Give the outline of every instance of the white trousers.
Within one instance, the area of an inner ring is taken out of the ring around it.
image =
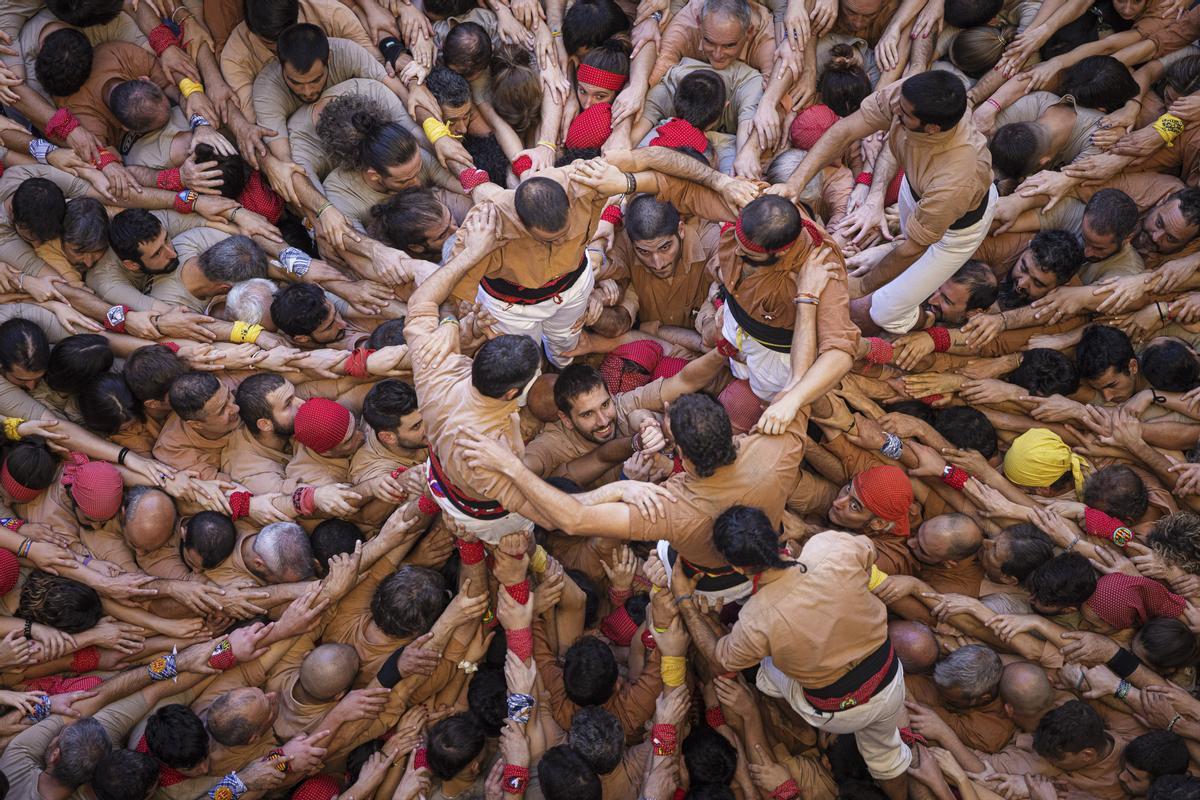
[[[448,500],[432,476],[432,472],[427,463],[420,467],[425,470],[431,494],[442,511],[487,545],[497,545],[504,536],[511,534],[532,531],[534,523],[521,515],[511,512],[497,519],[479,519],[466,515]]]
[[[880,328],[891,333],[902,334],[911,330],[920,319],[920,307],[944,282],[958,271],[972,256],[986,237],[994,215],[998,196],[994,184],[989,189],[988,206],[982,218],[975,224],[961,230],[947,229],[940,240],[929,246],[923,254],[900,275],[872,294],[870,317]],[[916,208],[917,203],[905,176],[899,195],[899,205],[901,232],[906,229],[907,221]]]
[[[577,346],[579,335],[576,325],[586,312],[588,300],[595,283],[593,267],[589,253],[588,265],[573,285],[554,298],[532,305],[510,304],[493,297],[480,288],[476,298],[497,321],[499,329],[505,334],[526,335],[544,344],[548,358],[556,367],[563,368],[574,360],[561,354]]]
[[[902,665],[897,664],[897,672],[892,681],[866,702],[849,709],[832,713],[818,711],[804,697],[802,687],[793,679],[778,669],[768,656],[761,662],[756,681],[758,689],[771,696],[785,699],[800,716],[813,727],[834,734],[854,734],[858,748],[872,776],[878,780],[888,780],[897,777],[906,771],[911,761],[911,749],[901,740],[899,729],[906,693]]]
[[[738,348],[741,360],[730,358],[729,363],[732,374],[738,379],[748,379],[753,393],[768,404],[776,394],[784,389],[791,378],[790,353],[771,350],[745,332],[727,309],[725,313],[721,334],[726,341]]]

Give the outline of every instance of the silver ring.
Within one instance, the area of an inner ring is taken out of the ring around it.
[[[663,15],[661,11],[656,11],[652,13],[651,18],[658,22],[662,22]]]

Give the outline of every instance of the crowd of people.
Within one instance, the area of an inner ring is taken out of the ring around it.
[[[1181,0],[692,0],[0,0],[0,796],[21,800],[505,800],[1200,800],[1200,6]]]

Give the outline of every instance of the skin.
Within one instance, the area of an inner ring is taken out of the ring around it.
[[[365,180],[373,189],[385,193],[397,193],[405,189],[418,187],[422,185],[420,178],[422,164],[419,149],[408,161],[403,164],[388,167],[383,174],[372,168],[366,169],[363,174]]]
[[[1039,299],[1047,295],[1050,291],[1058,286],[1058,279],[1052,271],[1045,270],[1038,264],[1031,248],[1027,248],[1018,259],[1009,276],[1019,295],[1031,301]]]
[[[204,404],[198,419],[184,422],[205,438],[212,440],[222,439],[232,433],[240,423],[239,408],[233,397],[232,392],[222,384],[213,396]]]
[[[868,30],[875,18],[880,12],[883,4],[877,0],[842,0],[839,5],[840,9],[839,19],[847,30],[853,35],[860,36]]]
[[[339,341],[345,336],[345,332],[348,326],[334,306],[326,300],[326,312],[323,322],[309,335],[301,335],[294,337],[295,341],[308,343],[313,342],[320,344],[327,344]]]
[[[32,371],[18,365],[13,365],[10,369],[0,372],[3,377],[11,383],[27,391],[33,391],[44,376],[45,371]]]
[[[1102,234],[1095,231],[1086,215],[1085,215],[1082,222],[1082,235],[1085,259],[1090,262],[1099,262],[1113,255],[1120,250],[1127,240],[1118,240],[1114,234]]]
[[[1190,225],[1181,214],[1179,201],[1169,199],[1160,203],[1141,219],[1133,240],[1134,247],[1141,253],[1171,254],[1182,250],[1200,231],[1197,227]]]
[[[419,409],[400,417],[400,423],[395,430],[385,430],[378,433],[378,439],[390,448],[418,449],[425,446],[425,428],[423,418]]]
[[[970,294],[969,290],[966,286],[947,279],[926,302],[926,307],[938,322],[953,324],[960,324],[966,321],[967,314],[967,304]]]
[[[676,234],[649,239],[632,241],[635,257],[655,278],[670,279],[677,269],[682,248],[683,226],[681,222]]]
[[[729,67],[738,57],[746,31],[736,18],[720,14],[710,14],[701,20],[701,39],[700,48],[702,59],[708,62],[714,69],[719,70]]]
[[[164,227],[154,238],[147,243],[140,243],[139,250],[140,264],[127,260],[122,261],[123,266],[131,271],[154,275],[172,272],[179,266],[179,257]]]
[[[1122,372],[1111,366],[1098,376],[1082,381],[1088,386],[1100,394],[1106,403],[1119,403],[1130,399],[1136,391],[1138,364],[1136,358],[1129,360],[1128,371]]]
[[[576,94],[581,110],[585,110],[598,103],[610,103],[616,98],[616,92],[583,82],[578,82],[576,88]]]
[[[578,432],[587,440],[596,444],[602,444],[613,439],[616,434],[616,413],[612,397],[604,386],[599,386],[576,396],[571,401],[571,411],[569,415],[559,412],[559,416],[568,427]]]
[[[325,88],[328,80],[328,71],[326,62],[315,61],[308,70],[302,71],[289,64],[282,64],[282,74],[285,82],[289,89],[305,103],[312,103],[318,100]]]

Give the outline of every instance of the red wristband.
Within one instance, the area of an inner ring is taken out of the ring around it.
[[[220,641],[214,650],[213,650],[207,663],[213,668],[221,671],[225,671],[237,665],[238,661],[233,652],[230,640],[226,637]]]
[[[527,155],[522,155],[512,161],[512,171],[518,178],[526,171],[532,167],[532,159]]]
[[[129,306],[125,305],[119,305],[109,308],[102,323],[104,328],[110,331],[121,333],[125,333],[126,329],[126,316],[131,310]]]
[[[479,186],[490,181],[490,175],[485,170],[474,168],[468,168],[461,171],[458,175],[458,179],[463,190],[468,193]]]
[[[800,791],[796,782],[794,779],[789,778],[788,780],[778,786],[771,792],[770,797],[774,800],[794,800],[800,796]]]
[[[716,729],[727,724],[723,713],[723,709],[719,706],[715,706],[706,709],[705,714],[705,719],[710,728]]]
[[[1132,538],[1132,531],[1119,520],[1097,509],[1086,507],[1084,516],[1085,520],[1085,529],[1088,534],[1107,539],[1123,548]]]
[[[509,596],[522,605],[528,603],[530,596],[530,584],[528,578],[516,584],[508,585],[504,587]]]
[[[418,498],[418,509],[420,513],[426,516],[436,516],[440,511],[439,505],[431,498],[423,495]]]
[[[459,552],[460,559],[462,564],[468,566],[474,565],[483,561],[486,556],[486,552],[483,543],[477,540],[472,542],[467,542],[461,539],[455,538],[455,545]]]
[[[623,214],[619,205],[611,204],[604,208],[600,216],[600,220],[612,223],[615,226],[620,226],[623,221]]]
[[[938,326],[927,329],[926,332],[933,339],[935,352],[947,352],[951,346],[951,340],[949,332],[946,328]]]
[[[607,595],[613,606],[621,606],[633,593],[631,589],[618,590],[610,586],[607,591]]]
[[[121,163],[117,156],[106,149],[100,149],[97,158],[91,163],[97,170],[101,170],[114,163]]]
[[[931,406],[943,399],[943,394],[933,394],[918,398],[921,402]]]
[[[95,646],[89,646],[75,652],[72,658],[71,671],[77,674],[83,674],[97,669],[99,665],[99,649]]]
[[[533,652],[533,640],[531,628],[521,628],[523,629],[505,630],[507,649],[511,651],[524,661],[532,658]]]
[[[402,474],[408,471],[408,467],[400,466],[393,470],[390,474],[392,478],[398,478]]]
[[[183,214],[189,214],[193,212],[199,196],[197,192],[185,189],[177,193],[174,202],[174,207],[177,212]]]
[[[46,128],[47,135],[53,136],[65,140],[80,124],[69,109],[64,107],[58,109],[48,122]]]
[[[164,342],[160,342],[160,344],[168,349],[173,353],[178,353],[180,349],[180,345],[178,343],[171,341]]]
[[[315,497],[316,487],[310,486],[303,488],[300,494],[299,512],[305,516],[310,516],[314,514],[316,510]]]
[[[184,188],[181,178],[181,174],[178,168],[160,170],[157,174],[156,179],[156,186],[161,189],[178,192]]]
[[[235,491],[230,494],[229,498],[232,515],[232,519],[236,521],[248,516],[250,512],[250,506],[252,494],[246,491]]]
[[[641,639],[643,646],[647,651],[652,651],[656,649],[657,644],[651,631],[648,627],[642,631]]]
[[[651,736],[655,756],[668,756],[674,754],[676,747],[676,740],[677,734],[675,725],[661,724],[655,724],[652,729]]]
[[[638,627],[624,607],[620,606],[613,611],[602,620],[599,627],[601,632],[617,646],[628,646],[637,631]]]
[[[894,345],[889,341],[876,337],[868,337],[869,351],[867,357],[867,361],[872,364],[887,364],[891,362],[894,354]]]
[[[167,25],[163,24],[151,30],[147,36],[148,42],[151,48],[157,56],[161,57],[168,48],[179,44],[178,38]]]
[[[424,769],[428,768],[427,753],[427,748],[423,746],[417,748],[414,753],[413,762],[413,766],[414,770]]]
[[[858,174],[855,179],[855,183],[867,186],[871,186],[873,182],[873,173],[863,171]]]
[[[524,794],[528,784],[530,772],[528,768],[522,766],[510,764],[505,764],[503,771],[503,788],[505,793],[519,795]]]
[[[961,492],[966,482],[970,477],[969,473],[957,466],[949,466],[941,477],[942,482],[954,489]]]
[[[369,377],[367,366],[367,359],[377,350],[359,347],[354,349],[345,364],[345,372],[347,376],[358,378],[365,378]]]

